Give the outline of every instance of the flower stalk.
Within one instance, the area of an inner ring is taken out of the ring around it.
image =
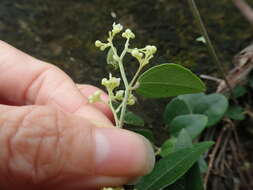
[[[157,50],[155,46],[148,45],[145,47],[140,49],[136,48],[130,48],[130,40],[134,39],[135,35],[130,29],[126,29],[122,34],[122,37],[126,39],[125,43],[124,48],[120,55],[119,55],[116,47],[114,46],[113,41],[114,37],[123,31],[123,27],[121,24],[117,24],[113,23],[113,27],[111,31],[108,32],[109,36],[106,42],[102,42],[98,40],[95,42],[95,46],[99,48],[102,52],[103,51],[108,48],[110,48],[108,55],[110,59],[114,62],[119,70],[120,78],[113,77],[110,73],[109,79],[102,79],[102,84],[106,89],[108,93],[109,97],[108,105],[109,105],[112,111],[114,118],[116,127],[123,128],[125,115],[127,111],[127,106],[134,105],[136,101],[136,97],[133,95],[133,91],[139,86],[137,81],[140,74],[145,65],[147,65],[153,57]],[[124,57],[128,53],[138,60],[139,66],[136,72],[130,81],[128,79],[125,70]],[[120,87],[120,83],[122,79],[124,88],[115,92],[116,88]],[[114,105],[115,102],[117,106]],[[98,97],[95,98],[99,99]]]

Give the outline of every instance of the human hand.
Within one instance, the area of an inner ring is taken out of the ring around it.
[[[47,63],[38,60],[12,47],[4,42],[0,42],[0,160],[0,189],[7,190],[33,190],[58,190],[85,190],[98,189],[104,186],[119,186],[150,172],[154,164],[154,156],[152,148],[146,139],[129,131],[113,127],[112,115],[107,105],[100,103],[92,105],[88,103],[87,97],[98,89],[88,85],[76,85],[66,74],[56,67]],[[102,98],[107,99],[106,93]]]

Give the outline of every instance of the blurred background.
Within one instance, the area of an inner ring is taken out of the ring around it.
[[[110,30],[113,22],[118,22],[134,31],[137,38],[133,41],[132,46],[141,47],[149,44],[157,46],[158,50],[156,56],[152,61],[152,65],[171,62],[183,65],[191,69],[197,74],[205,74],[220,77],[214,64],[204,44],[195,40],[201,35],[189,9],[188,2],[185,0],[75,0],[71,1],[67,0],[0,0],[0,39],[7,42],[33,56],[56,65],[65,71],[77,83],[88,83],[101,87],[100,82],[101,78],[105,77],[110,69],[106,64],[105,56],[107,52],[100,52],[94,45],[95,40],[106,40],[108,31]],[[233,4],[231,0],[198,0],[197,2],[201,14],[219,57],[226,71],[233,67],[232,62],[234,56],[241,50],[250,44],[253,38],[252,33],[252,27]],[[150,100],[140,99],[135,111],[145,119],[146,123],[145,127],[149,128],[154,131],[158,144],[163,141],[163,123],[161,123],[162,113],[169,99],[158,100]],[[207,82],[208,92],[213,92],[216,84],[212,82]],[[130,70],[136,68],[130,64],[129,66]],[[248,2],[253,6],[253,1]]]

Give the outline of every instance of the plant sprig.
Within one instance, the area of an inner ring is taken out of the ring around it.
[[[138,85],[137,80],[142,70],[150,61],[153,57],[157,50],[155,46],[148,45],[145,47],[140,49],[136,48],[130,48],[130,40],[134,39],[135,35],[130,29],[126,29],[122,34],[122,37],[126,39],[123,51],[119,54],[117,49],[113,43],[114,37],[123,31],[123,27],[121,24],[117,24],[113,23],[113,27],[111,31],[109,31],[109,36],[106,43],[102,42],[98,40],[95,43],[96,47],[100,48],[101,52],[108,48],[110,48],[109,52],[111,57],[116,65],[120,72],[121,78],[113,77],[110,72],[108,79],[104,78],[102,80],[102,85],[105,86],[109,96],[109,101],[108,103],[113,113],[115,121],[116,127],[122,128],[124,123],[124,119],[126,112],[127,105],[134,105],[136,101],[136,97],[133,95],[133,91],[135,90]],[[131,80],[128,80],[126,74],[124,66],[124,58],[128,52],[130,54],[138,60],[139,66],[136,72]],[[121,79],[124,85],[124,89],[115,91],[120,85]],[[119,102],[119,105],[115,107],[112,102]]]

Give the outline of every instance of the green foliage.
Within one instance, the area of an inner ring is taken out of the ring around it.
[[[214,125],[217,123],[218,123],[225,113],[228,107],[228,101],[226,97],[221,94],[211,94],[203,97],[198,101],[198,106],[197,104],[195,108],[194,106],[194,111],[195,113],[204,114],[208,117],[208,122],[207,126],[209,127]]]
[[[220,120],[224,115],[227,110],[228,106],[228,102],[227,98],[223,95],[221,94],[216,93],[208,95],[200,94],[181,95],[178,98],[185,101],[189,106],[193,113],[198,114],[203,114],[207,116],[208,117],[208,121],[207,126],[209,127],[214,125],[220,121]]]
[[[245,112],[243,108],[241,106],[237,106],[233,105],[235,106],[230,106],[226,114],[226,116],[227,116],[232,119],[235,120],[243,120],[245,119],[245,115],[244,111]]]
[[[190,114],[191,112],[190,108],[189,107],[186,103],[186,102],[177,98],[174,98],[166,107],[164,113],[164,122],[167,124],[169,124],[176,116],[181,115]]]
[[[233,90],[233,92],[234,98],[238,98],[243,96],[247,93],[247,89],[245,87],[241,86],[236,86]]]
[[[179,116],[172,120],[170,124],[169,125],[169,130],[171,135],[176,136],[177,136],[179,132],[183,129],[185,129],[188,133],[191,139],[195,139],[205,128],[207,124],[208,120],[208,119],[205,115],[195,114],[191,114],[187,115],[183,115]]]
[[[184,149],[171,153],[167,156],[156,163],[154,170],[148,175],[143,177],[140,181],[135,187],[139,190],[156,190],[161,189],[173,183],[187,172],[199,158],[201,154],[205,152],[213,143],[211,142],[203,142],[192,146],[192,148],[188,148]]]
[[[199,104],[199,100],[206,95],[203,93],[196,93],[198,94],[193,94],[179,95],[177,98],[183,101],[187,104],[189,109],[190,109],[191,113],[194,113],[194,108],[197,107],[195,106]]]
[[[161,149],[159,154],[163,157],[164,157],[173,152],[175,148],[175,146],[177,142],[177,138],[173,137],[168,139],[162,144]]]
[[[191,189],[198,190],[203,190],[204,188],[201,175],[200,174],[199,164],[197,163],[195,163],[192,168],[190,168],[187,172],[187,173],[174,183],[167,188],[165,189],[172,190],[193,190]],[[185,131],[187,130],[182,129],[179,134],[178,137],[178,142],[177,142],[175,147],[175,151],[178,151],[184,148],[189,148],[193,146],[189,134]]]
[[[135,39],[135,34],[129,29],[124,29],[122,25],[114,23],[112,28],[106,42],[96,41],[94,45],[102,51],[108,49],[107,58],[107,64],[113,65],[119,72],[120,78],[113,76],[111,72],[108,78],[103,78],[101,83],[107,90],[109,97],[108,105],[110,106],[115,120],[116,127],[122,128],[124,123],[134,126],[139,126],[143,127],[144,123],[143,119],[128,110],[127,106],[131,106],[135,104],[137,99],[132,91],[136,91],[139,94],[149,98],[162,98],[184,94],[188,94],[201,92],[205,90],[205,85],[198,77],[189,70],[177,64],[163,64],[153,67],[141,74],[142,69],[150,62],[157,50],[156,46],[148,45],[143,48],[130,48],[130,40]],[[157,162],[152,173],[142,178],[140,182],[136,187],[141,190],[157,190],[170,185],[182,177],[181,180],[190,181],[186,173],[191,171],[194,175],[200,178],[195,167],[190,169],[203,153],[211,146],[212,142],[206,142],[193,145],[192,142],[203,130],[206,126],[208,122],[207,116],[199,114],[194,114],[195,108],[200,106],[196,104],[193,109],[192,105],[196,102],[192,96],[186,96],[186,98],[176,98],[169,104],[168,104],[164,113],[164,119],[173,137],[169,139],[159,148],[157,153],[161,155],[162,159]],[[126,54],[130,54],[136,61],[139,67],[131,79],[128,78],[124,63]],[[148,129],[138,128],[133,130],[145,137],[155,144],[155,140],[152,131]],[[125,44],[123,50],[119,51],[115,45],[114,40],[115,36],[119,35],[122,31],[122,38],[125,38]],[[94,104],[95,101],[103,101],[100,97],[101,93],[97,93],[90,98]],[[199,94],[202,98],[207,96],[203,94]],[[193,188],[197,184],[191,184]]]
[[[124,122],[124,123],[135,126],[139,126],[143,127],[144,125],[144,121],[141,117],[130,111],[127,111],[125,115]]]
[[[185,148],[190,148],[194,145],[192,145],[192,140],[188,132],[184,129],[182,129],[178,135],[177,141],[175,145],[174,151],[178,151]]]
[[[161,98],[180,95],[181,94],[185,94],[201,92],[205,90],[205,86],[201,80],[197,77],[189,70],[179,65],[175,64],[162,64],[152,68],[145,72],[139,77],[138,81],[140,85],[136,92],[141,95],[150,98]]]

